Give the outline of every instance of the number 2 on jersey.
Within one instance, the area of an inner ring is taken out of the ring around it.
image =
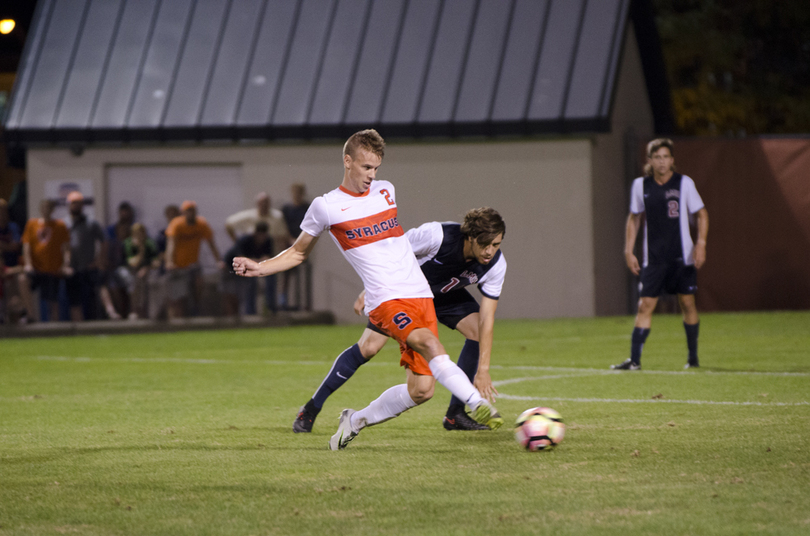
[[[387,189],[380,189],[380,194],[384,195],[385,198],[389,206],[390,205],[394,205],[395,203],[394,199],[391,198],[391,194],[389,193]]]
[[[679,202],[671,199],[668,203],[668,216],[671,218],[679,218]]]

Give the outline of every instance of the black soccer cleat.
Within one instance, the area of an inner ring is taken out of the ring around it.
[[[488,426],[479,423],[474,420],[464,411],[460,411],[451,418],[445,416],[443,419],[443,425],[445,429],[449,431],[456,430],[464,430],[468,431],[473,430],[491,430]]]
[[[623,362],[619,364],[613,365],[612,364],[610,368],[613,370],[623,370],[636,371],[641,370],[640,363],[635,363],[629,358]]]
[[[305,406],[302,406],[299,410],[299,412],[293,424],[293,431],[296,433],[311,433],[316,415],[309,413],[305,410]]]
[[[697,358],[693,360],[691,358],[684,367],[684,369],[698,368],[700,367],[698,359]]]

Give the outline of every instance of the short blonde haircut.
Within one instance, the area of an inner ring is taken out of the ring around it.
[[[363,149],[377,156],[381,159],[384,157],[385,142],[381,135],[374,129],[367,129],[356,133],[349,137],[344,146],[343,153],[344,156],[348,155],[354,158],[358,149]]]

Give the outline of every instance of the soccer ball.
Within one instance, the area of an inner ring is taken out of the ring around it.
[[[520,414],[515,423],[515,434],[517,442],[528,451],[537,451],[550,449],[557,445],[563,440],[565,432],[565,426],[559,413],[551,408],[543,407],[535,407],[527,410]]]

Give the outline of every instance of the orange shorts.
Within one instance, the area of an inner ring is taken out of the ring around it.
[[[411,332],[417,328],[428,328],[438,338],[437,320],[432,298],[411,298],[386,301],[370,312],[369,318],[372,323],[398,342],[400,346],[401,356],[401,365],[420,375],[432,375],[427,360],[408,345],[406,341]]]

